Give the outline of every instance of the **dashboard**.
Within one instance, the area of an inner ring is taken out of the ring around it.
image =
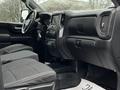
[[[66,21],[64,26],[66,27],[64,27],[65,31],[65,35],[77,35],[86,36],[97,37],[103,39],[110,39],[111,35],[111,31],[113,27],[113,22],[114,24],[113,20],[115,17],[114,18],[115,14],[115,11],[110,9],[106,9],[108,10],[102,10],[92,11],[76,12],[66,12]]]
[[[98,66],[106,68],[112,70],[114,70],[114,66],[112,63],[112,56],[110,50],[111,43],[110,40],[111,40],[114,28],[115,18],[116,10],[114,9],[105,9],[107,10],[103,10],[85,11],[70,11],[60,12],[49,14],[49,20],[47,21],[51,22],[47,25],[48,27],[46,31],[46,37],[45,35],[46,41],[46,46],[47,46],[49,51],[52,56],[59,57],[59,56],[65,59],[66,60],[81,60],[87,63],[93,64]]]
[[[61,32],[58,32],[62,29],[64,29],[64,33],[65,37],[67,35],[71,36],[69,35],[77,35],[90,36],[97,37],[103,39],[110,39],[111,35],[111,33],[110,33],[113,27],[113,23],[114,23],[113,21],[115,17],[114,18],[115,14],[115,10],[110,9],[106,9],[106,10],[87,11],[71,11],[59,12],[49,13],[45,12],[47,13],[42,13],[39,15],[41,19],[41,21],[45,23],[46,24],[48,28],[47,29],[47,38],[53,38],[57,37],[57,33],[57,32],[61,33],[59,35],[58,33],[59,37],[62,37]]]
[[[40,13],[40,17],[42,22],[44,22],[47,26],[47,31],[48,39],[50,35],[51,37],[49,38],[54,38],[56,37],[56,33],[60,31],[58,30],[64,29],[64,33],[65,37],[67,35],[71,36],[69,35],[77,35],[90,36],[97,37],[103,39],[110,39],[111,33],[110,33],[113,27],[113,23],[114,23],[113,21],[115,17],[114,18],[115,14],[115,10],[113,9],[108,9],[104,10],[88,11],[68,11],[62,12],[46,13],[48,12],[44,13]],[[61,36],[58,37],[62,37],[62,35],[61,34],[57,34]]]
[[[87,11],[79,11],[81,12],[75,11],[70,11],[65,13],[65,17],[64,24],[63,34],[62,38],[64,38],[63,43],[62,50],[62,54],[65,55],[67,55],[63,57],[70,59],[70,58],[76,60],[80,60],[85,62],[88,63],[102,67],[112,70],[115,68],[112,61],[112,53],[110,52],[112,35],[113,35],[115,19],[115,9],[107,9],[105,10]]]

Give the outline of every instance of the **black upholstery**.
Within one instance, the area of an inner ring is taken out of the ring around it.
[[[0,49],[0,55],[8,54],[11,53],[24,50],[33,50],[32,47],[22,44],[14,44],[12,45],[11,45],[7,47]]]
[[[39,61],[38,55],[32,51],[27,50],[23,50],[21,51],[20,51],[8,54],[2,55],[0,57],[2,64],[4,64],[14,61],[19,60],[25,58],[29,58]]]
[[[28,59],[30,58],[27,59],[19,60],[3,65],[2,68],[3,75],[4,85],[5,88],[23,87],[28,86],[38,85],[51,82],[55,82],[54,81],[56,78],[56,73],[49,67],[48,66],[38,62],[39,61],[37,61],[33,59]]]

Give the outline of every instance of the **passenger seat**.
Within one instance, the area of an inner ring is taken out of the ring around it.
[[[4,65],[2,65],[3,78],[4,84],[5,89],[9,89],[16,90],[16,89],[21,90],[54,90],[55,83],[56,77],[56,75],[55,71],[46,65],[39,62],[33,59],[27,58],[29,59],[24,59],[15,61]]]
[[[7,47],[0,49],[0,57],[2,64],[5,64],[13,61],[18,60],[25,58],[31,58],[39,61],[38,56],[37,54],[33,52],[33,48],[29,46],[22,44],[13,44],[15,45],[11,45]]]
[[[27,50],[23,50],[21,51],[20,51],[8,54],[2,55],[0,57],[2,64],[10,63],[11,62],[22,59],[29,58],[39,61],[38,54],[37,54],[32,51]]]
[[[20,51],[24,50],[28,50],[32,51],[33,50],[32,47],[22,44],[15,44],[8,46],[4,48],[0,49],[0,55],[3,55],[11,53]]]

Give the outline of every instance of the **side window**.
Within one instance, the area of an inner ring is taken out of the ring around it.
[[[26,7],[22,1],[20,0],[0,0],[0,21],[9,22],[20,22],[21,20],[21,10],[26,9]]]

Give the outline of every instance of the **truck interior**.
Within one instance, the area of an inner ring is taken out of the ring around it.
[[[88,80],[102,87],[106,90],[120,90],[120,9],[119,4],[120,6],[120,0],[112,0],[115,6],[113,7],[102,10],[80,11],[73,11],[75,10],[67,11],[61,11],[50,13],[52,12],[41,12],[39,6],[32,0],[22,0],[28,8],[30,12],[27,17],[23,23],[18,23],[0,22],[0,61],[1,59],[0,68],[0,90],[64,90],[75,87],[79,85],[82,79]],[[91,89],[84,89],[87,90],[93,90]]]

